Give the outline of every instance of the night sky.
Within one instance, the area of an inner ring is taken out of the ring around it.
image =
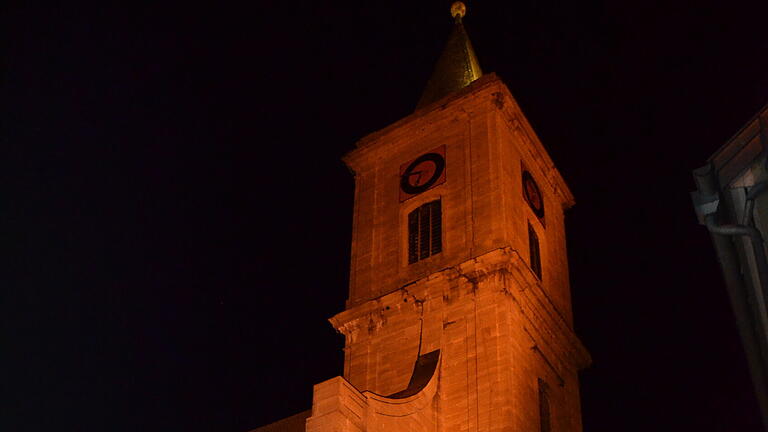
[[[326,320],[343,309],[347,293],[354,178],[340,160],[360,138],[411,113],[452,26],[448,0],[378,2],[146,2],[61,3],[57,6],[5,4],[0,14],[3,44],[0,131],[0,241],[6,251],[0,270],[0,431],[244,431],[310,408],[313,385],[342,373],[342,338]],[[495,72],[506,82],[575,195],[577,204],[566,216],[576,332],[593,355],[593,365],[581,374],[584,431],[760,431],[759,415],[738,335],[708,232],[697,224],[690,200],[691,174],[768,101],[768,36],[765,31],[767,2],[714,1],[568,2],[470,0],[465,24],[484,71]]]

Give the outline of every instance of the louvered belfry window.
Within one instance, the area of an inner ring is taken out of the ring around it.
[[[542,277],[542,273],[540,253],[540,249],[539,240],[535,230],[529,222],[528,226],[529,244],[530,267],[539,279],[543,278]]]
[[[419,207],[410,212],[408,216],[408,262],[411,264],[441,252],[442,250],[442,221],[441,200],[435,200]]]

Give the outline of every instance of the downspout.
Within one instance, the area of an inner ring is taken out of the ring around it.
[[[716,217],[720,199],[714,168],[711,163],[693,171],[694,178],[698,190],[692,193],[695,208],[700,222],[707,227],[715,247],[742,340],[752,374],[759,407],[763,418],[764,428],[768,431],[768,366],[763,353],[768,354],[768,314],[766,308],[764,293],[768,284],[768,264],[761,234],[757,229],[747,224],[751,224],[751,216],[755,196],[765,189],[765,184],[753,187],[747,195],[747,212],[744,217],[744,225],[717,225]],[[748,284],[744,279],[736,248],[731,238],[735,236],[749,236],[756,263],[759,281],[755,284]],[[748,285],[754,285],[759,325],[763,332],[756,332],[749,319],[753,314],[747,301]]]
[[[754,285],[756,301],[760,323],[762,328],[764,338],[768,341],[768,315],[766,308],[764,293],[764,286],[768,280],[768,265],[761,235],[757,229],[751,226],[741,225],[717,225],[714,220],[716,215],[710,214],[705,216],[705,222],[708,229],[711,233],[727,236],[745,236],[749,237],[753,252],[755,256],[759,282]]]

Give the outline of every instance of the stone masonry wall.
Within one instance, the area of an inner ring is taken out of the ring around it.
[[[550,385],[554,430],[581,431],[577,371],[589,362],[589,357],[563,318],[558,314],[521,257],[510,249],[498,249],[419,281],[410,286],[348,310],[331,319],[346,337],[345,379],[359,391],[384,396],[406,388],[417,356],[440,348],[441,357],[437,381],[436,425],[434,430],[458,431],[531,430],[538,428],[538,377],[543,379]]]
[[[482,78],[441,106],[413,115],[365,140],[344,159],[355,173],[356,182],[349,306],[381,296],[434,272],[500,247],[511,247],[528,260],[528,222],[536,229],[541,243],[544,288],[566,321],[571,322],[570,301],[563,220],[563,210],[572,204],[573,198],[510,93],[501,81],[492,76]],[[407,214],[415,208],[434,199],[441,199],[443,207],[443,252],[413,264],[407,263]],[[446,146],[446,182],[402,203],[399,199],[399,169],[402,164],[441,146]],[[523,165],[532,173],[544,197],[546,219],[539,221],[524,201],[521,182]]]
[[[549,389],[552,431],[581,432],[577,371],[590,363],[589,355],[573,332],[563,210],[574,204],[572,195],[506,86],[491,73],[451,96],[361,140],[345,160],[356,176],[350,291],[346,309],[330,321],[346,337],[344,375],[315,386],[312,415],[307,421],[307,431],[415,431],[419,432],[534,431],[539,430],[539,382]],[[442,201],[442,252],[409,265],[407,257],[407,215],[418,206],[437,199]],[[400,165],[444,145],[446,181],[401,203],[399,199]],[[406,399],[390,396],[408,388],[417,358],[440,349],[439,363],[428,384]],[[522,170],[530,171],[543,197],[545,218],[538,218],[523,198]],[[531,269],[528,242],[528,224],[539,237],[542,268],[540,280]]]

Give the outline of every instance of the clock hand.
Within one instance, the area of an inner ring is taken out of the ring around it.
[[[416,181],[416,185],[417,187],[420,183],[421,178],[423,171],[412,171],[412,172],[408,174],[409,180],[411,176],[417,175]]]

